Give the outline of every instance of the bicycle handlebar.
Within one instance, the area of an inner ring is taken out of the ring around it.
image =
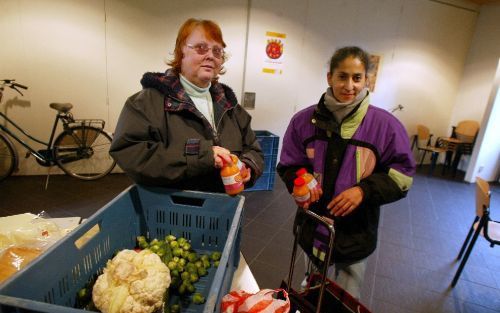
[[[6,86],[12,89],[13,89],[20,94],[23,95],[23,94],[20,90],[16,89],[19,88],[27,90],[29,88],[26,86],[15,82],[15,79],[3,79],[5,80],[0,80],[2,86],[0,87]]]
[[[18,87],[26,90],[27,88],[28,90],[28,87],[17,83],[13,83],[12,86],[14,87]]]

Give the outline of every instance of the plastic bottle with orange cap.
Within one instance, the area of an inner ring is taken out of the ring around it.
[[[244,190],[244,186],[243,181],[248,174],[248,170],[243,163],[239,159],[236,155],[231,154],[231,158],[232,162],[228,162],[222,158],[223,165],[220,172],[223,183],[225,188],[225,192],[229,195],[236,195],[240,193]]]
[[[240,171],[241,176],[244,181],[246,178],[249,174],[249,170],[246,166],[236,155],[232,154],[231,155],[232,162],[235,163]]]

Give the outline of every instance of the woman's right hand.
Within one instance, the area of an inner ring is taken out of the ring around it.
[[[231,152],[225,148],[218,146],[212,146],[214,157],[214,167],[217,168],[222,168],[223,164],[223,158],[227,163],[231,164],[232,160],[230,154]]]

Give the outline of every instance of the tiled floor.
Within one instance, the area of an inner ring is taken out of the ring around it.
[[[474,185],[443,177],[438,174],[429,177],[425,170],[415,176],[414,186],[406,198],[382,208],[379,242],[377,250],[369,259],[365,284],[363,288],[361,302],[377,313],[485,312],[500,312],[500,247],[490,248],[482,238],[478,240],[460,280],[454,290],[448,287],[458,266],[455,259],[473,217]],[[246,193],[242,251],[261,288],[277,288],[288,271],[292,242],[291,228],[296,207],[278,177],[273,191],[253,192]],[[88,217],[129,185],[131,181],[123,174],[113,174],[94,182],[84,182],[65,176],[51,176],[48,190],[44,190],[45,177],[12,177],[0,184],[0,216],[29,212],[45,211],[52,217],[76,216]],[[500,221],[500,187],[495,184],[492,188],[492,217]],[[303,270],[302,257],[299,256],[294,283],[300,282]]]

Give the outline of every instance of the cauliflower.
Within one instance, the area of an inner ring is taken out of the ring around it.
[[[151,313],[162,307],[163,299],[165,293],[170,284],[171,279],[169,269],[161,260],[159,256],[149,250],[143,250],[139,253],[132,250],[121,250],[113,259],[108,261],[103,274],[99,276],[93,288],[92,298],[95,305],[102,313]]]

